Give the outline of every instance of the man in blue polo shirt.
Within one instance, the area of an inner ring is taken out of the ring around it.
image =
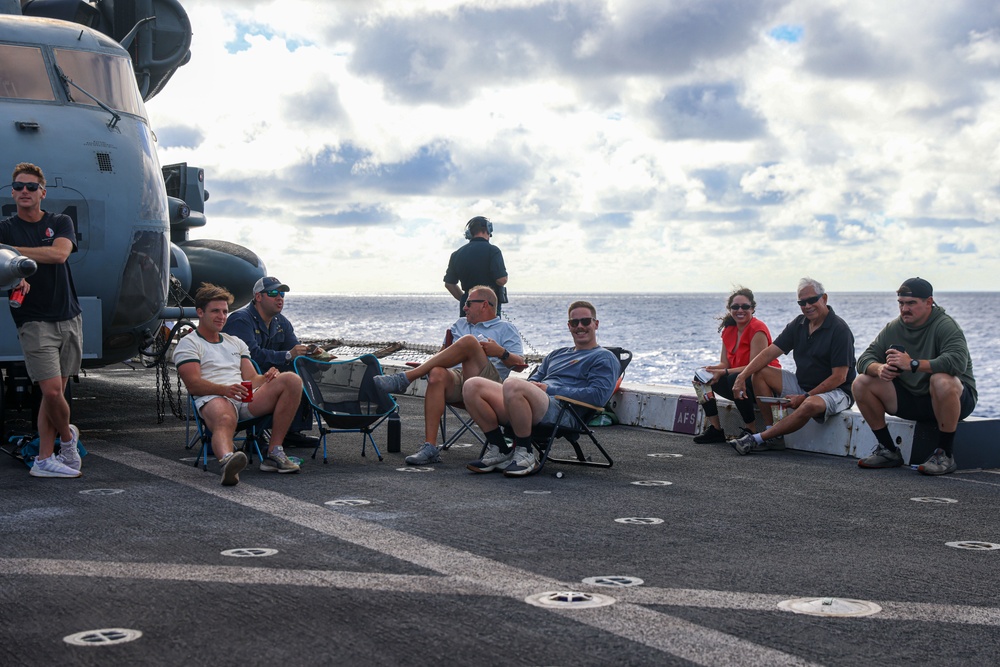
[[[828,295],[820,282],[804,277],[799,284],[797,301],[802,313],[790,322],[772,344],[755,356],[733,382],[734,397],[745,395],[745,382],[752,378],[754,392],[757,397],[776,396],[787,397],[793,412],[775,424],[769,408],[758,400],[767,428],[759,434],[746,434],[728,442],[741,455],[763,451],[784,449],[784,435],[799,430],[812,418],[821,422],[853,405],[851,385],[857,373],[855,366],[854,336],[846,322],[827,305]],[[796,372],[768,366],[771,361],[792,351]]]
[[[512,367],[524,364],[521,336],[514,326],[496,316],[496,295],[489,286],[481,285],[472,288],[464,305],[465,316],[454,323],[449,331],[453,342],[419,366],[403,373],[375,377],[376,386],[383,392],[402,394],[411,382],[426,375],[428,382],[424,403],[425,441],[419,451],[407,457],[406,462],[412,465],[423,465],[440,461],[439,450],[436,445],[439,423],[448,403],[461,402],[464,383],[472,378],[481,377],[495,384],[502,383],[508,376]]]

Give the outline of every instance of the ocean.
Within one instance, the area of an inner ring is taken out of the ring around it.
[[[696,368],[718,361],[721,349],[717,320],[724,312],[727,294],[695,293],[687,294],[603,294],[582,296],[595,305],[600,323],[598,339],[602,344],[620,346],[633,351],[633,360],[626,373],[626,382],[672,385],[688,385]],[[301,340],[329,339],[407,342],[411,344],[440,344],[448,326],[459,316],[458,302],[449,295],[407,294],[354,295],[350,294],[291,294],[287,295],[284,313],[290,318]],[[1000,304],[1000,293],[988,292],[941,293],[934,298],[963,328],[970,348],[979,396],[975,417],[1000,417],[1000,339],[983,313],[993,313]],[[526,351],[541,354],[570,343],[566,322],[566,307],[580,295],[547,294],[512,294],[510,303],[503,305],[503,317],[514,323],[522,333]],[[861,353],[887,321],[899,315],[893,293],[830,293],[829,304],[854,331],[857,355]],[[764,293],[756,295],[756,314],[776,336],[790,320],[801,312],[792,293]],[[780,358],[784,368],[795,369],[790,356]]]

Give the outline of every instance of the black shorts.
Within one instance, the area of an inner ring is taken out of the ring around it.
[[[894,380],[897,399],[897,411],[894,416],[918,422],[936,422],[931,398],[929,394],[917,396],[911,393]],[[971,414],[976,405],[969,387],[963,384],[963,391],[960,398],[960,414],[959,419],[963,420]]]

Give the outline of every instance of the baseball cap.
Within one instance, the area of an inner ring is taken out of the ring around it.
[[[904,281],[897,291],[897,296],[911,296],[917,298],[925,299],[933,296],[933,289],[931,284],[926,280],[919,277],[915,277]]]
[[[269,277],[260,278],[255,284],[253,290],[255,294],[270,290],[277,290],[286,292],[290,291],[290,288],[275,277]]]

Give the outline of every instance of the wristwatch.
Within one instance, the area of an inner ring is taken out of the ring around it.
[[[509,350],[504,349],[504,351],[500,358],[501,361],[505,361],[510,357],[510,353]]]
[[[910,368],[911,372],[917,372],[919,367],[920,362],[916,359],[912,359],[910,363]]]
[[[291,360],[292,356],[291,352],[289,349],[285,354],[285,361],[287,362]]]

